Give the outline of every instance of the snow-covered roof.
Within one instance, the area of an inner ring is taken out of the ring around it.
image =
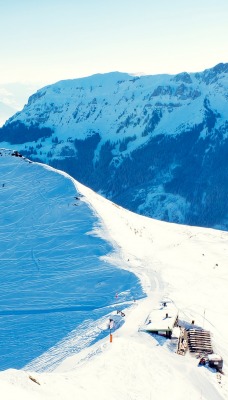
[[[142,328],[143,330],[152,331],[150,332],[164,331],[169,332],[167,331],[172,331],[176,321],[178,314],[177,308],[176,308],[172,302],[165,302],[165,301],[157,308],[152,310],[148,316],[145,324]]]
[[[211,360],[216,361],[221,361],[222,359],[223,358],[219,355],[214,353],[210,354],[208,354],[208,360],[211,361]]]

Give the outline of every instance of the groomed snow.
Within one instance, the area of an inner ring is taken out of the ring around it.
[[[32,371],[8,370],[0,373],[0,392],[4,400],[51,399],[67,400],[74,399],[87,400],[93,398],[101,400],[108,398],[112,400],[157,400],[169,398],[175,400],[193,400],[198,399],[217,400],[228,399],[227,362],[228,358],[226,324],[228,305],[227,285],[228,281],[227,259],[228,251],[228,232],[170,224],[154,220],[131,213],[110,202],[73,180],[76,188],[84,195],[84,199],[95,211],[101,220],[100,235],[111,240],[116,250],[109,257],[110,263],[119,265],[119,258],[122,258],[124,267],[138,275],[147,294],[146,298],[132,303],[131,307],[125,310],[125,324],[113,333],[113,340],[111,344],[108,336],[89,348],[84,349],[79,353],[67,358],[51,373],[36,373]],[[198,367],[198,360],[187,354],[184,358],[175,353],[175,342],[156,337],[141,331],[140,327],[144,324],[152,308],[157,307],[163,298],[171,300],[179,311],[179,318],[190,323],[193,318],[196,324],[211,331],[214,352],[222,356],[224,361],[224,376],[204,367]],[[39,384],[31,380],[29,376],[36,379]]]
[[[118,291],[118,301],[126,305],[135,298],[144,297],[139,280],[133,273],[106,262],[102,257],[114,250],[108,240],[100,238],[96,229],[99,220],[89,206],[82,200],[73,183],[69,178],[21,157],[15,157],[16,153],[0,151],[0,206],[1,210],[0,241],[1,266],[0,271],[1,290],[0,295],[0,339],[1,347],[0,370],[11,368],[23,368],[27,365],[38,372],[50,371],[72,352],[76,353],[84,347],[107,334],[103,327],[116,301],[115,295]],[[49,353],[52,347],[52,357]],[[42,354],[42,360],[37,360]]]

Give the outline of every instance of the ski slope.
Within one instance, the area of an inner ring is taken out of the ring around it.
[[[0,373],[0,389],[6,400],[17,399],[67,399],[78,398],[85,400],[94,398],[120,400],[159,399],[188,400],[198,399],[217,400],[228,399],[228,382],[227,375],[228,345],[226,331],[226,323],[228,304],[227,286],[228,280],[227,260],[228,246],[228,233],[223,231],[191,227],[165,223],[140,216],[125,210],[95,193],[70,178],[78,193],[83,194],[83,202],[94,212],[97,219],[96,232],[100,239],[106,239],[114,250],[99,255],[101,261],[116,266],[119,273],[120,259],[123,270],[134,274],[140,280],[143,290],[147,296],[136,301],[130,300],[126,309],[121,303],[113,303],[113,307],[105,317],[94,322],[91,333],[99,326],[105,330],[110,316],[116,317],[116,310],[121,307],[125,313],[124,322],[113,333],[113,340],[111,344],[107,335],[90,346],[86,345],[79,353],[72,348],[71,354],[65,351],[77,338],[78,330],[72,331],[70,340],[60,341],[56,349],[64,355],[56,366],[54,349],[49,349],[43,357],[33,363],[36,368],[32,368],[32,363],[23,370],[10,369]],[[198,360],[188,354],[184,357],[177,355],[175,351],[176,341],[150,335],[140,330],[151,310],[157,307],[163,298],[173,302],[179,311],[179,319],[190,323],[193,318],[196,324],[211,331],[214,351],[222,355],[224,362],[224,375],[220,375],[213,370],[203,367],[198,367]],[[53,372],[38,373],[46,364],[48,358],[53,364]],[[48,167],[44,166],[53,174],[60,173]],[[81,341],[86,339],[81,331]],[[29,376],[37,380],[38,384],[31,380]]]
[[[113,250],[110,242],[100,237],[98,232],[99,222],[98,218],[85,202],[73,183],[68,177],[19,157],[11,156],[12,152],[2,153],[0,160],[1,179],[0,184],[1,207],[0,242],[1,265],[0,270],[1,287],[0,296],[0,338],[1,348],[0,369],[23,367],[65,338],[77,329],[78,340],[71,344],[68,351],[78,351],[102,334],[107,334],[97,327],[96,321],[109,313],[116,301],[115,294],[119,293],[118,300],[125,303],[136,297],[143,296],[139,280],[126,270],[118,269],[103,258]],[[68,354],[66,349],[64,354],[56,355],[55,364]],[[46,365],[44,369],[53,368],[53,362]],[[81,340],[82,335],[87,339]]]

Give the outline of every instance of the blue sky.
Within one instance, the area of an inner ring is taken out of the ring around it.
[[[159,0],[26,0],[0,0],[0,45],[1,53],[0,76],[0,83],[15,82],[34,82],[48,84],[62,79],[75,78],[103,72],[117,71],[148,74],[188,72],[200,71],[212,67],[220,62],[227,62],[228,48],[228,0],[222,0]]]

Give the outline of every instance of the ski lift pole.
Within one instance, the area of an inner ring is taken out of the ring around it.
[[[110,319],[109,321],[109,325],[110,337],[110,343],[112,343],[112,329],[114,325],[113,320],[114,319]]]
[[[205,317],[205,310],[204,308],[203,321],[203,327],[204,329]]]

